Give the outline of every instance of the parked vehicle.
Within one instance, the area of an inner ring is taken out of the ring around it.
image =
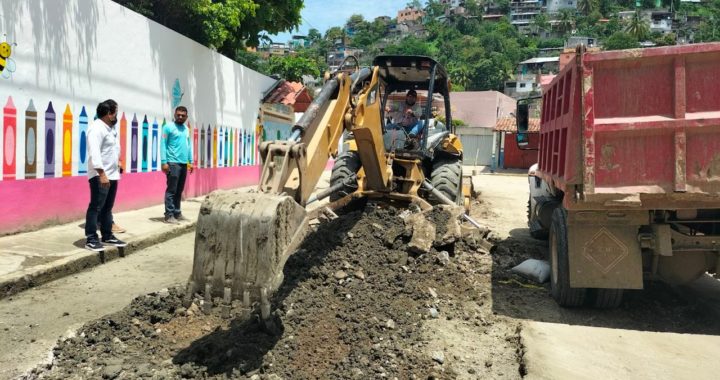
[[[624,289],[643,289],[643,279],[655,279],[674,284],[689,283],[707,272],[716,273],[720,270],[720,88],[720,43],[709,43],[655,48],[590,53],[579,47],[574,59],[566,65],[543,93],[540,114],[541,121],[538,163],[529,170],[530,198],[528,208],[528,221],[532,236],[539,238],[549,237],[552,297],[562,306],[593,305],[597,307],[614,307],[620,304]],[[518,144],[526,140],[527,123],[533,99],[517,102]]]

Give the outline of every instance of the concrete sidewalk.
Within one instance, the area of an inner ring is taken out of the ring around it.
[[[114,213],[114,218],[118,225],[126,229],[126,233],[117,234],[118,238],[128,243],[123,249],[108,246],[102,254],[84,249],[84,220],[46,228],[36,231],[0,237],[0,299],[7,297],[22,291],[96,266],[194,230],[202,201],[205,196],[186,200],[182,202],[183,215],[190,220],[177,225],[163,223],[164,206],[161,204],[143,209]],[[317,183],[315,191],[322,191],[329,186],[330,171],[326,170]],[[326,199],[313,205],[310,209],[321,206],[327,202]],[[242,191],[248,191],[256,187],[252,186],[236,189]]]
[[[128,247],[120,248],[106,246],[104,253],[92,252],[84,248],[84,220],[46,228],[36,231],[0,237],[0,299],[7,297],[29,288],[84,270],[191,231],[195,226],[203,197],[199,197],[182,201],[183,213],[189,220],[177,225],[163,223],[164,205],[159,205],[131,211],[114,213],[114,220],[128,232],[117,234],[119,239],[128,242]]]

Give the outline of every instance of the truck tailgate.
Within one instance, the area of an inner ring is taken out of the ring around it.
[[[645,195],[651,200],[655,194],[663,198],[689,202],[715,200],[720,192],[720,44],[701,44],[648,49],[603,52],[584,55],[582,64],[584,120],[583,141],[583,188],[586,198],[611,202],[634,197],[640,207],[640,196]]]

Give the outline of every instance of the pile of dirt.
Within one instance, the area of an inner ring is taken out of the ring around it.
[[[177,378],[298,379],[327,378],[359,379],[376,378],[520,378],[522,350],[518,338],[519,324],[493,314],[491,291],[492,260],[487,251],[489,244],[482,240],[488,232],[477,232],[451,252],[431,248],[429,252],[419,255],[408,252],[407,244],[411,237],[403,222],[408,212],[369,204],[364,209],[348,213],[321,225],[305,241],[299,251],[290,257],[285,268],[285,281],[273,299],[275,328],[270,331],[257,318],[257,309],[252,314],[235,304],[233,318],[224,318],[227,308],[206,306],[197,295],[189,308],[183,307],[184,290],[182,286],[139,297],[123,310],[85,325],[73,337],[57,343],[52,364],[36,370],[28,377],[46,379],[87,378],[127,379],[142,378],[165,379]],[[432,220],[443,220],[444,215],[432,215]],[[461,332],[454,340],[446,338]],[[449,331],[439,336],[436,331]]]

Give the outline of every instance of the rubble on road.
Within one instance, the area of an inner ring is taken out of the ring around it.
[[[408,233],[406,222],[415,218],[428,219],[425,213],[413,213],[402,218],[398,209],[370,204],[363,210],[349,212],[319,225],[287,263],[283,283],[274,297],[272,324],[258,320],[258,306],[246,310],[239,301],[225,306],[220,298],[209,305],[198,295],[191,297],[192,303],[184,307],[185,287],[179,286],[137,298],[122,311],[86,324],[75,337],[59,342],[54,351],[54,359],[50,368],[37,368],[28,379],[103,378],[309,379],[314,378],[362,379],[369,378],[454,378],[459,375],[453,370],[454,357],[446,356],[424,335],[422,326],[426,321],[463,323],[481,333],[496,320],[488,302],[488,283],[480,284],[475,276],[489,277],[490,258],[474,248],[482,238],[479,234],[471,243],[458,245],[462,249],[437,250],[450,239],[447,226],[435,228],[439,220],[453,218],[442,209],[429,215],[432,233],[422,232],[429,241],[419,251],[409,245],[418,230]],[[515,346],[507,347],[517,331],[513,328],[507,336],[491,337],[502,343],[488,349],[508,350],[511,360],[505,367],[493,368],[492,377],[518,378]],[[467,304],[476,305],[472,312],[465,308]],[[459,227],[453,239],[461,239]]]

